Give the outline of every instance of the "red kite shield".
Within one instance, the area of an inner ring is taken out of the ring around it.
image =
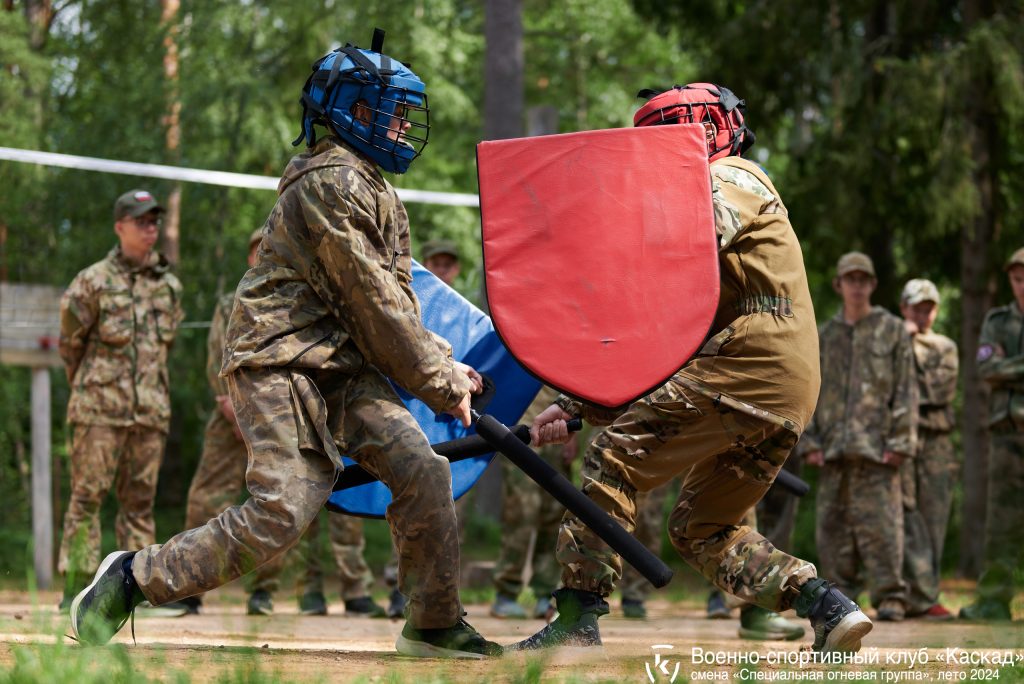
[[[704,128],[699,125],[679,125],[606,130],[479,143],[477,149],[487,298],[496,330],[515,358],[542,381],[571,396],[606,407],[624,406],[659,386],[681,368],[702,343],[714,318],[719,292],[718,256]]]

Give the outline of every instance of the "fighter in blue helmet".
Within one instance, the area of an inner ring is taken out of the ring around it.
[[[372,50],[344,47],[317,61],[303,91],[302,135],[309,147],[290,161],[279,187],[279,198],[265,224],[257,260],[238,285],[225,343],[222,371],[248,455],[246,479],[251,498],[199,527],[134,553],[120,550],[106,557],[91,584],[71,602],[72,627],[80,642],[105,644],[144,599],[157,606],[213,589],[264,563],[294,545],[330,495],[345,453],[390,487],[393,499],[386,512],[399,557],[399,590],[408,598],[407,621],[395,645],[400,653],[417,656],[480,658],[502,652],[465,622],[459,595],[459,545],[448,461],[434,454],[426,437],[389,382],[389,377],[438,413],[447,413],[469,426],[471,393],[482,391],[482,379],[475,370],[452,359],[450,344],[424,329],[412,284],[408,217],[400,199],[379,171],[404,172],[427,142],[426,99],[423,82],[406,66],[382,54],[383,31],[376,33]],[[318,139],[317,125],[328,132]]]

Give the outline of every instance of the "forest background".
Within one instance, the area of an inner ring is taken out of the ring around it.
[[[838,255],[857,248],[872,255],[880,276],[874,302],[895,311],[904,281],[921,276],[937,282],[944,297],[937,329],[957,341],[961,351],[960,427],[955,436],[965,460],[943,570],[969,577],[977,573],[985,510],[984,396],[973,364],[981,322],[989,307],[1011,301],[1001,264],[1024,241],[1024,2],[1017,0],[712,0],[696,3],[643,0],[379,0],[368,7],[334,0],[216,2],[211,0],[3,0],[0,4],[0,146],[275,176],[296,150],[288,144],[299,133],[298,93],[314,59],[345,42],[368,46],[373,26],[387,29],[386,52],[410,62],[427,84],[431,108],[430,146],[405,175],[391,178],[397,187],[476,193],[475,143],[483,139],[630,126],[638,89],[704,80],[725,84],[748,102],[747,120],[759,137],[751,156],[766,168],[784,198],[802,244],[819,322],[835,314],[839,302],[830,284]],[[274,193],[0,162],[0,281],[66,286],[78,271],[103,257],[115,243],[111,213],[114,198],[131,187],[146,187],[172,207],[160,246],[178,266],[188,321],[199,325],[182,329],[170,359],[174,416],[158,492],[158,537],[165,538],[179,530],[212,399],[203,374],[206,328],[214,304],[243,274],[247,235],[262,223],[274,202]],[[24,585],[31,570],[29,369],[0,365],[0,561],[0,584]],[[481,289],[479,215],[476,209],[409,203],[414,245],[439,236],[458,242],[464,263],[458,289],[473,295]],[[52,370],[56,535],[68,492],[66,405],[69,389],[62,369]],[[801,506],[796,552],[814,559],[812,499]],[[495,555],[498,527],[493,522],[471,526],[472,547]],[[388,550],[370,551],[371,564],[382,565]]]

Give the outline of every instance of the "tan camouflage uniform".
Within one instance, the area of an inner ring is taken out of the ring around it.
[[[1021,531],[1024,527],[1024,507],[1021,494],[1024,490],[1024,343],[1024,318],[1016,303],[989,310],[982,327],[977,355],[979,374],[991,389],[989,401],[989,427],[991,440],[988,468],[988,501],[986,522],[984,570],[977,585],[980,598],[1009,605],[1015,593],[1015,574],[1024,569],[1024,556],[1021,552]]]
[[[682,474],[682,489],[668,522],[670,539],[683,558],[722,590],[772,610],[788,609],[804,583],[816,576],[814,566],[775,549],[764,537],[741,523],[750,508],[764,495],[812,413],[820,379],[814,316],[800,246],[777,192],[759,166],[735,156],[711,163],[716,228],[720,245],[721,297],[708,340],[696,357],[659,389],[632,404],[596,437],[585,455],[583,491],[631,532],[635,525],[637,492],[649,491]],[[621,559],[572,515],[566,515],[560,534],[557,556],[563,567],[563,585],[608,596],[621,574]],[[609,422],[609,414],[560,398],[558,403],[570,413],[581,413],[590,422]]]
[[[637,492],[636,503],[637,512],[634,536],[657,557],[661,557],[665,514],[665,501],[672,490],[675,480],[660,485],[649,492]],[[619,583],[621,596],[624,601],[646,601],[655,587],[631,565],[623,564],[622,577]]]
[[[119,506],[114,528],[119,548],[137,550],[156,541],[152,510],[170,417],[167,356],[183,314],[180,304],[181,284],[171,272],[167,261],[154,251],[143,265],[135,265],[123,257],[119,246],[112,249],[106,258],[77,274],[61,300],[61,327],[60,350],[72,390],[66,418],[73,429],[71,459],[71,495],[64,521],[64,531],[59,556],[59,572],[87,578],[99,567],[100,539],[99,509],[113,485]]]
[[[955,420],[952,403],[956,393],[959,358],[956,343],[944,336],[930,331],[913,335],[913,350],[919,394],[919,409],[916,456],[902,466],[905,525],[905,539],[904,578],[907,585],[908,612],[912,615],[923,613],[939,602],[940,564],[959,466],[951,438]]]
[[[203,451],[189,490],[185,529],[198,528],[235,503],[244,489],[247,458],[246,444],[235,432],[235,425],[215,406],[206,427]],[[368,595],[373,578],[363,556],[364,541],[362,519],[335,514],[329,520],[329,533],[333,554],[339,565],[343,598],[358,598]],[[223,352],[234,296],[232,292],[221,296],[213,315],[207,345],[207,379],[215,396],[227,396],[227,383],[218,375],[223,362]],[[254,570],[250,591],[276,592],[279,587],[279,576],[287,560],[287,554],[282,554]],[[296,590],[301,594],[303,590],[323,592],[323,570],[320,563],[318,544],[307,544],[308,552],[299,554],[305,561],[305,572]],[[310,537],[317,540],[319,533],[318,518],[314,520],[303,539]]]
[[[502,544],[494,572],[496,591],[510,597],[517,597],[522,591],[531,538],[535,536],[529,584],[537,599],[548,597],[558,586],[560,570],[554,555],[561,518],[565,510],[553,497],[546,493],[524,473],[506,458],[502,458]],[[564,462],[562,445],[547,445],[539,450],[540,456],[557,471],[570,478],[570,467]],[[549,406],[557,395],[555,391],[545,387],[538,394],[520,421],[529,426],[538,413]]]
[[[408,617],[414,628],[442,628],[454,625],[463,612],[458,594],[459,552],[448,461],[432,453],[427,439],[390,384],[388,376],[439,413],[456,407],[472,388],[469,378],[453,363],[447,343],[424,329],[412,287],[408,217],[402,204],[377,167],[331,136],[291,160],[280,185],[280,196],[265,226],[257,263],[242,279],[230,323],[223,370],[249,456],[246,480],[251,497],[241,506],[231,507],[206,524],[138,553],[131,568],[145,596],[156,605],[208,590],[234,579],[294,545],[328,498],[345,453],[389,486],[393,497],[386,513],[400,557],[399,588],[409,598]]]
[[[841,311],[820,329],[822,387],[814,417],[800,443],[801,454],[822,449],[825,461],[818,484],[816,541],[823,575],[836,582],[843,594],[856,598],[861,588],[858,572],[863,564],[870,583],[872,604],[877,607],[885,598],[907,603],[902,577],[904,520],[899,468],[881,463],[886,450],[910,458],[916,450],[915,421],[917,410],[917,392],[910,339],[902,320],[877,306],[853,326],[846,323]]]

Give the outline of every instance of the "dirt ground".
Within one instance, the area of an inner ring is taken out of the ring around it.
[[[0,683],[20,656],[74,658],[101,664],[106,660],[127,660],[130,667],[152,679],[207,681],[502,681],[669,681],[678,664],[677,682],[721,678],[746,681],[771,680],[788,671],[797,672],[800,679],[826,681],[853,679],[936,681],[976,681],[1003,676],[999,684],[1024,679],[1024,623],[989,625],[911,621],[878,624],[865,642],[865,649],[878,649],[878,665],[849,665],[830,675],[828,666],[765,663],[771,653],[795,663],[801,649],[809,648],[810,636],[796,642],[750,642],[737,639],[738,620],[705,620],[699,606],[653,600],[647,621],[626,620],[613,613],[601,621],[604,651],[566,649],[539,657],[516,655],[485,661],[420,660],[397,656],[393,646],[403,624],[399,621],[344,618],[341,604],[332,604],[328,617],[300,617],[293,602],[280,598],[274,615],[263,619],[244,615],[244,594],[221,591],[208,597],[201,615],[178,618],[139,618],[135,624],[135,645],[128,626],[114,639],[122,648],[81,648],[61,635],[70,631],[69,619],[54,608],[60,597],[54,592],[40,592],[35,606],[29,594],[0,591]],[[487,637],[505,645],[526,637],[542,626],[541,620],[496,620],[487,614],[487,605],[470,605],[468,620]],[[695,648],[727,658],[758,652],[760,664],[707,664]],[[999,670],[983,660],[995,653],[1016,655],[1017,667]],[[926,647],[929,661],[910,668],[909,656]],[[875,676],[852,676],[873,671]]]

